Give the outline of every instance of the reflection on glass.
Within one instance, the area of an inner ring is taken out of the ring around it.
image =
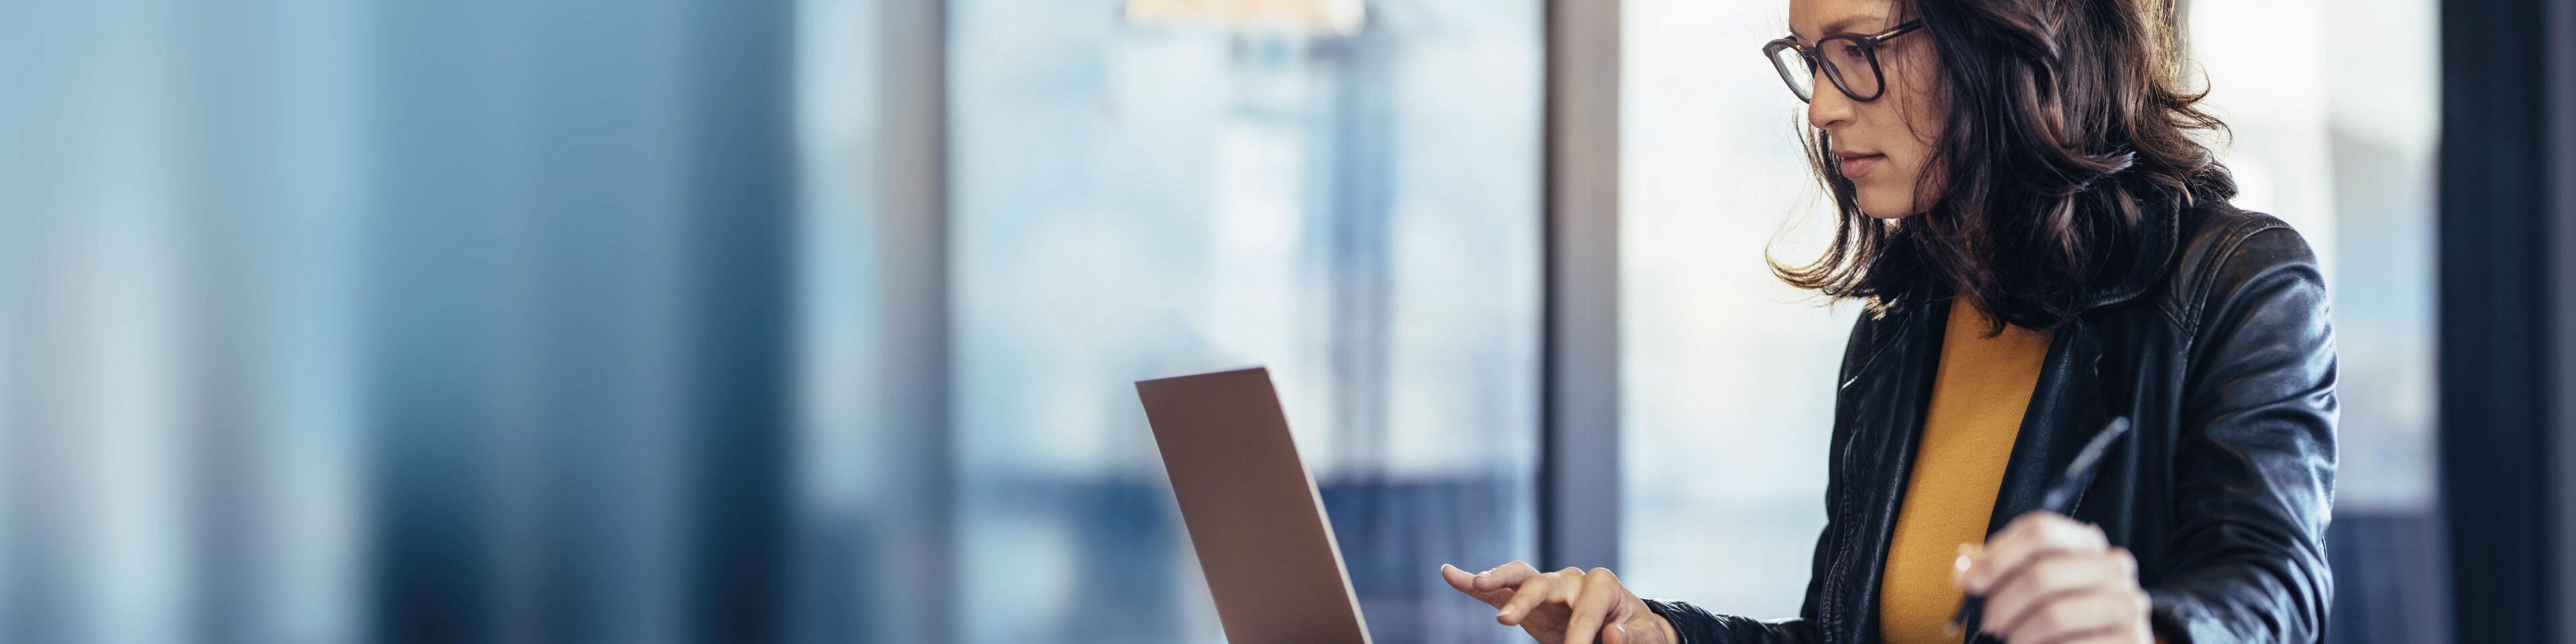
[[[1176,5],[970,0],[951,5],[955,328],[961,630],[966,641],[1211,641],[1222,637],[1130,381],[1255,364],[1268,365],[1322,493],[1374,636],[1383,641],[1500,641],[1520,635],[1489,622],[1490,609],[1453,593],[1434,574],[1439,563],[1500,562],[1532,552],[1539,292],[1539,11],[1535,1],[1440,0],[1371,3],[1355,30],[1338,26],[1348,3],[1320,3],[1319,13],[1194,13]]]

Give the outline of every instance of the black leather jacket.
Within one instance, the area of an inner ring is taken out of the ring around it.
[[[2147,208],[2136,264],[2089,297],[2084,313],[2056,331],[1999,491],[1989,531],[2039,504],[2043,489],[2112,414],[2129,415],[2137,431],[2110,455],[2070,513],[2135,553],[2140,582],[2152,597],[2152,628],[2169,644],[2229,642],[2305,643],[2321,641],[2332,587],[2323,542],[2332,501],[2336,452],[2336,356],[2321,273],[2303,238],[2275,217],[2205,202],[2197,206]],[[1877,643],[1880,578],[1932,385],[1948,308],[1947,299],[1928,297],[1898,303],[1857,323],[1846,347],[1832,437],[1826,525],[1813,556],[1812,575],[1799,618],[1768,622],[1712,614],[1685,603],[1653,601],[1649,605],[1672,622],[1687,643]]]

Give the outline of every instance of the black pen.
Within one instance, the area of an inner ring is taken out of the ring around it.
[[[2103,457],[2112,445],[2130,429],[2130,421],[2125,417],[2115,417],[2079,452],[2059,479],[2046,491],[2038,510],[2066,515],[2075,499],[2093,478]],[[1970,616],[1980,613],[1984,610],[1984,596],[1965,596],[1950,621],[1952,627],[1964,631]]]

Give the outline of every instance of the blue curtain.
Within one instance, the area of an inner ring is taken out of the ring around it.
[[[0,344],[0,640],[38,642],[616,642],[781,640],[791,627],[791,362],[797,197],[793,88],[794,2],[713,0],[400,2],[103,0],[0,11]]]

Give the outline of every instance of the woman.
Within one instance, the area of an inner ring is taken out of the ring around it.
[[[2157,0],[1790,0],[1791,35],[1764,49],[1807,106],[1811,160],[1841,211],[1833,245],[1813,264],[1773,267],[1786,282],[1868,304],[1845,349],[1830,454],[1827,514],[1800,617],[1764,623],[1633,596],[1608,569],[1540,571],[1518,561],[1478,574],[1442,567],[1453,587],[1499,608],[1497,619],[1548,643],[1953,642],[1983,637],[2023,644],[2066,642],[2319,642],[2331,583],[2321,544],[2333,494],[2336,361],[2322,278],[2302,237],[2275,218],[2230,207],[2234,180],[2194,135],[2223,129],[2185,89],[2171,7]],[[2036,510],[2042,490],[2113,416],[2136,422],[2064,516]],[[1963,625],[1949,623],[1963,595],[1987,598]]]

